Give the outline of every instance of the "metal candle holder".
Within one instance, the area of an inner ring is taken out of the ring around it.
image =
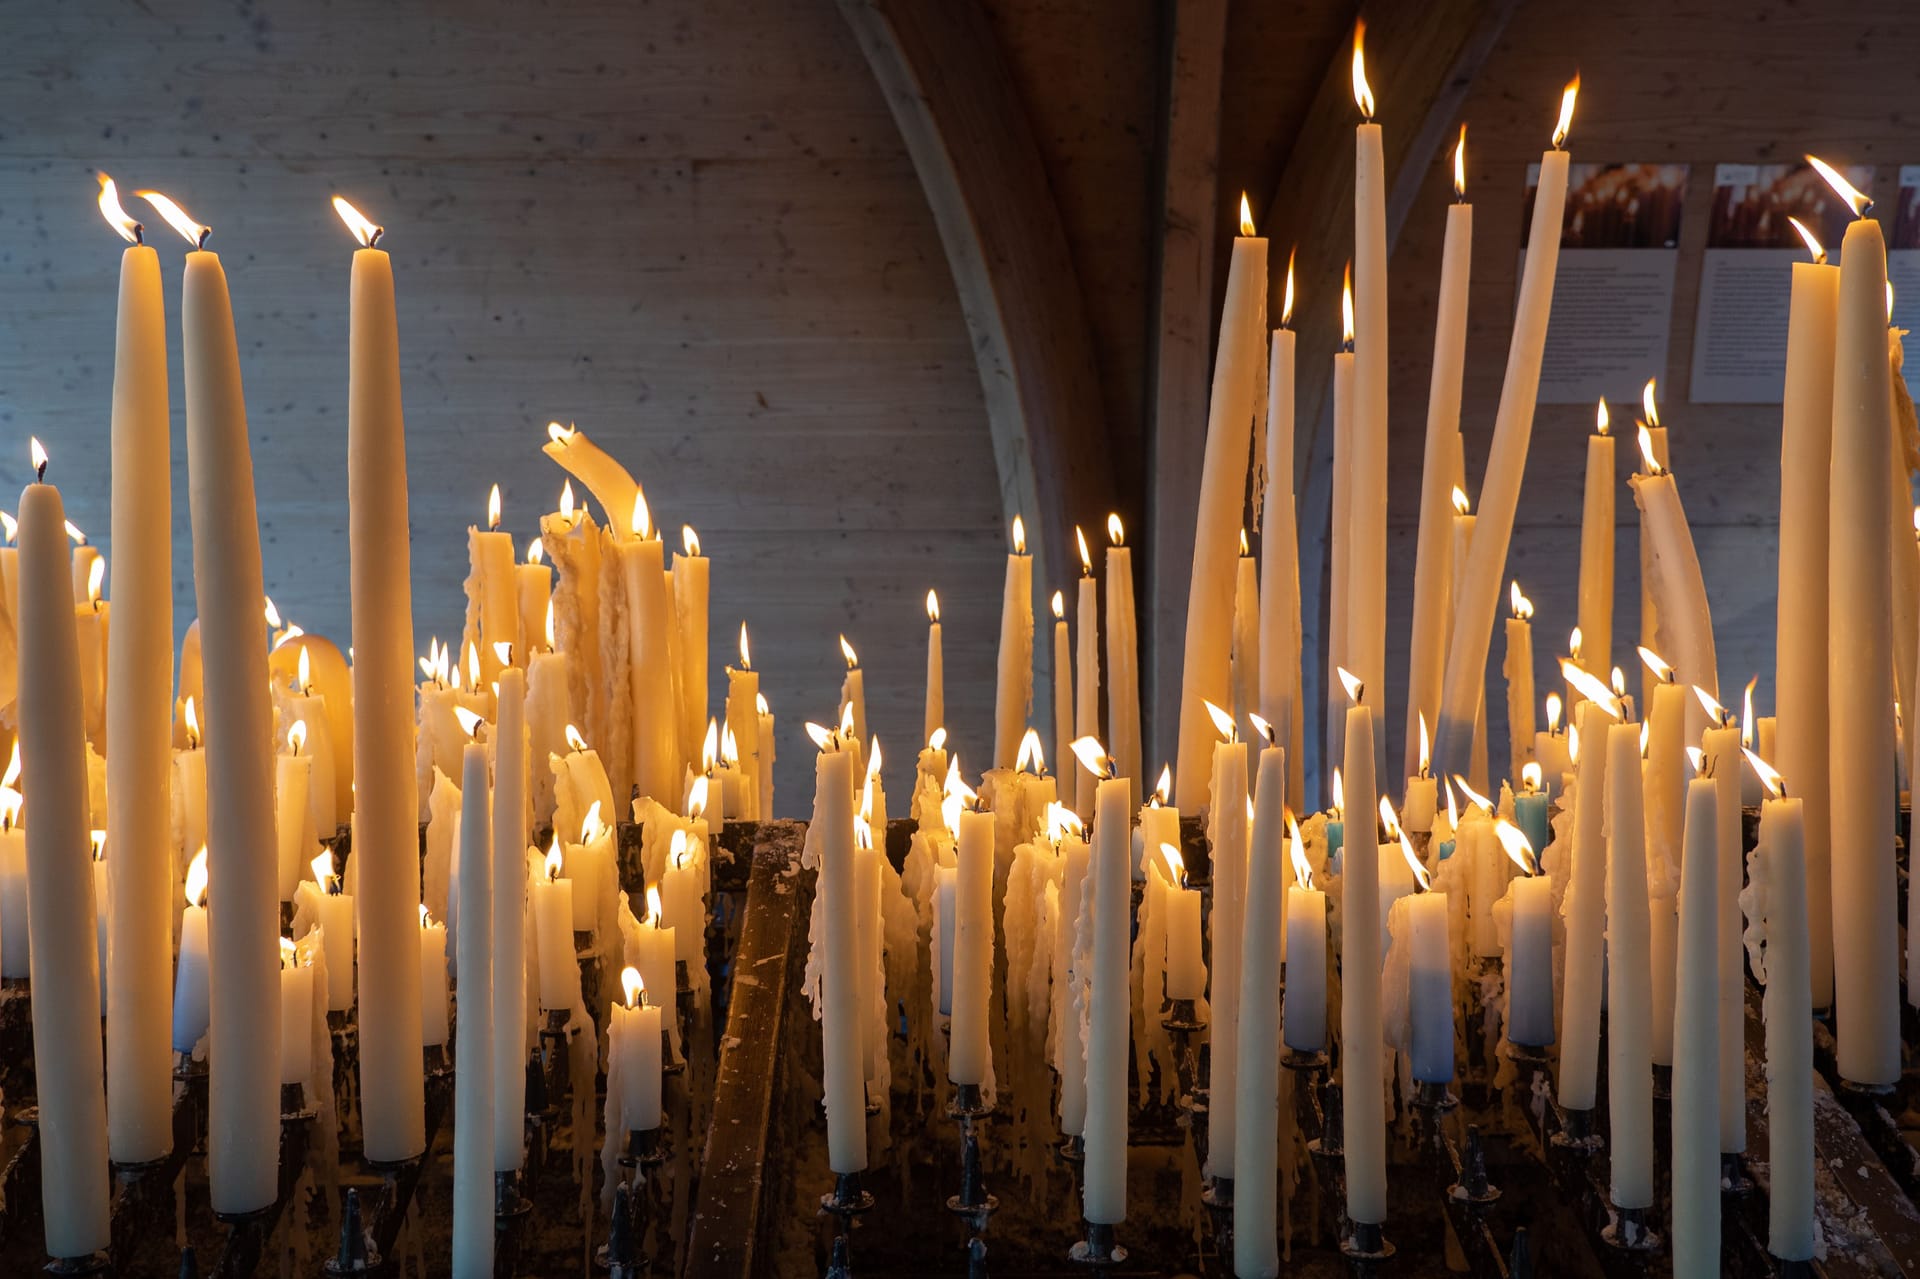
[[[948,1211],[963,1219],[974,1232],[984,1232],[991,1216],[998,1209],[999,1201],[984,1186],[977,1121],[982,1121],[992,1112],[978,1084],[957,1084],[946,1113],[959,1124],[962,1160],[960,1191],[945,1201]]]
[[[1075,1264],[1096,1269],[1109,1269],[1119,1267],[1126,1262],[1128,1254],[1126,1249],[1115,1241],[1113,1225],[1088,1221],[1085,1238],[1075,1243],[1069,1251],[1069,1260]]]

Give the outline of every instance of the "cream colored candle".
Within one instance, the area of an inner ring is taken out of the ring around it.
[[[770,819],[773,815],[760,809],[761,772],[771,764],[761,761],[762,745],[759,716],[756,703],[759,689],[759,673],[751,668],[750,655],[746,626],[742,623],[740,634],[741,666],[727,668],[728,689],[725,723],[734,738],[739,757],[738,766],[744,784],[741,789],[745,803],[729,806],[740,820]]]
[[[1640,589],[1639,642],[1642,647],[1655,648],[1662,644],[1651,570],[1653,555],[1646,514],[1641,510],[1638,519],[1638,539],[1640,566]],[[1654,379],[1649,379],[1643,394],[1646,418],[1636,425],[1645,427],[1644,444],[1659,468],[1666,469],[1670,463],[1666,429],[1659,424],[1653,396]],[[1643,695],[1650,698],[1655,676],[1643,672]]]
[[[1436,771],[1446,775],[1467,772],[1475,723],[1484,693],[1486,660],[1528,451],[1557,265],[1570,158],[1560,147],[1570,128],[1578,77],[1564,91],[1552,149],[1542,155],[1507,365],[1478,506],[1479,522],[1460,593],[1456,599],[1435,746]]]
[[[1299,549],[1294,473],[1296,335],[1289,327],[1293,297],[1293,263],[1290,255],[1280,328],[1273,330],[1269,366],[1265,471],[1267,484],[1262,507],[1260,579],[1264,585],[1260,598],[1261,675],[1260,712],[1273,726],[1287,757],[1287,794],[1298,797],[1304,793],[1303,754],[1304,703],[1302,690]]]
[[[525,703],[530,785],[530,817],[535,824],[553,819],[557,801],[554,777],[548,762],[552,756],[564,754],[569,748],[565,733],[568,725],[568,656],[563,653],[548,651],[532,654],[528,664]]]
[[[770,712],[764,693],[755,695],[758,730],[758,766],[754,781],[757,792],[756,811],[764,820],[773,820],[776,816],[774,806],[774,768],[777,752],[774,730],[774,717]]]
[[[541,450],[575,478],[580,480],[603,508],[609,532],[619,541],[636,535],[626,522],[638,492],[638,486],[624,466],[603,451],[574,426],[551,421],[548,426],[548,441]]]
[[[611,1010],[611,1035],[618,1058],[618,1094],[622,1125],[628,1132],[657,1130],[662,1124],[662,1008],[648,1000],[646,989],[637,969],[629,968],[622,973],[627,1001],[624,1007],[616,1003]]]
[[[1535,734],[1533,650],[1531,630],[1533,603],[1521,592],[1517,580],[1510,583],[1511,614],[1505,625],[1506,646],[1502,672],[1507,688],[1507,714],[1509,729],[1509,779],[1520,778],[1526,764],[1534,759]]]
[[[1078,737],[1100,737],[1100,689],[1098,591],[1084,537],[1076,530],[1083,553],[1083,574],[1078,582],[1076,617],[1076,650],[1073,716],[1074,730],[1056,753],[1055,766],[1063,775],[1071,771],[1074,783],[1070,790],[1063,781],[1062,802],[1070,805],[1083,821],[1091,819],[1096,781],[1090,772],[1072,767],[1071,741]]]
[[[1353,370],[1350,270],[1344,294],[1345,344],[1333,358],[1333,457],[1329,551],[1328,610],[1326,664],[1322,685],[1323,697],[1324,761],[1343,759],[1347,709],[1337,672],[1345,662],[1349,649],[1351,517],[1351,478],[1353,463]],[[1323,766],[1322,785],[1327,785]]]
[[[1554,1041],[1554,1011],[1552,893],[1551,878],[1537,873],[1537,861],[1529,856],[1521,874],[1510,881],[1508,903],[1511,910],[1510,940],[1505,959],[1508,996],[1507,1038],[1513,1043],[1542,1049]],[[1513,831],[1518,829],[1504,824],[1495,831]],[[1525,846],[1523,837],[1516,848]]]
[[[1124,527],[1117,513],[1108,515],[1109,547],[1105,555],[1107,613],[1106,618],[1107,728],[1111,736],[1111,760],[1115,775],[1126,780],[1130,792],[1129,812],[1140,803],[1144,762],[1140,712],[1140,676],[1138,659],[1137,618],[1130,547],[1124,545]]]
[[[1281,947],[1275,943],[1286,927],[1289,903],[1284,888],[1286,750],[1269,742],[1260,752],[1249,846],[1239,979],[1237,1059],[1234,1075],[1237,1136],[1232,1174],[1234,1179],[1233,1235],[1235,1273],[1242,1275],[1277,1275],[1280,1255],[1274,1207],[1277,1194],[1281,988]]]
[[[531,915],[535,931],[538,983],[538,1007],[543,1011],[571,1011],[581,994],[579,969],[574,945],[575,915],[573,880],[561,876],[564,863],[556,842],[546,856],[542,873],[531,885]]]
[[[77,547],[92,554],[88,576],[76,598],[76,640],[82,684],[82,716],[90,749],[97,755],[106,752],[105,728],[108,636],[110,629],[110,604],[101,597],[107,564],[89,547]]]
[[[411,1159],[425,1150],[424,1089],[418,1009],[419,985],[415,908],[421,894],[417,828],[419,804],[413,758],[413,653],[407,475],[392,267],[386,252],[365,246],[355,253],[352,266],[348,413],[348,477],[354,716],[354,860],[357,875],[359,958],[365,971],[383,975],[363,988],[359,1002],[361,1098],[367,1157],[384,1162]],[[356,214],[348,223],[369,247],[378,233]]]
[[[1165,911],[1165,993],[1168,1000],[1196,1000],[1204,996],[1207,984],[1207,967],[1202,958],[1199,891],[1187,887],[1184,866],[1174,845],[1162,845],[1158,853],[1166,862],[1171,876],[1163,896]]]
[[[1643,428],[1640,447],[1645,470],[1630,477],[1648,547],[1664,658],[1671,662],[1680,682],[1697,686],[1718,696],[1717,659],[1708,598],[1694,541],[1672,473],[1656,464]],[[1708,722],[1697,704],[1689,704],[1686,711],[1688,741],[1696,740]]]
[[[1722,712],[1719,727],[1710,728],[1703,736],[1703,757],[1714,784],[1716,803],[1718,890],[1717,897],[1719,981],[1717,1004],[1720,1080],[1718,1092],[1722,1153],[1740,1152],[1745,1150],[1744,1017],[1745,948],[1739,895],[1744,881],[1740,779],[1745,769],[1739,741],[1739,729]]]
[[[278,1197],[279,1042],[259,1028],[278,1025],[279,963],[276,872],[263,850],[275,847],[272,758],[262,747],[272,736],[272,712],[261,606],[264,594],[250,446],[230,299],[220,259],[199,249],[187,256],[182,298],[183,357],[195,585],[206,694],[209,876],[220,888],[208,905],[211,986],[209,1151],[212,1205],[220,1213],[250,1212],[270,1205]]]
[[[1765,932],[1764,999],[1769,1160],[1769,1254],[1784,1261],[1810,1261],[1816,1252],[1814,1101],[1808,911],[1803,885],[1805,874],[1804,806],[1798,797],[1785,797],[1782,777],[1750,753],[1749,762],[1763,781],[1765,791],[1754,863]]]
[[[40,1129],[40,1176],[46,1252],[53,1258],[84,1258],[109,1246],[108,1149],[92,873],[89,862],[85,754],[64,511],[58,489],[37,481],[24,491],[19,507],[20,679],[18,707],[26,789],[32,819],[26,833],[28,913],[31,919],[32,1025]],[[35,464],[44,473],[44,453]]]
[[[641,795],[669,805],[677,794],[682,768],[678,743],[680,730],[668,644],[673,625],[673,611],[664,574],[664,549],[643,496],[636,487],[630,522],[631,538],[616,545],[626,595],[630,663],[629,684],[633,738],[634,781]]]
[[[313,757],[305,752],[306,722],[298,719],[289,729],[286,738],[288,749],[275,756],[275,777],[276,889],[278,901],[291,901],[317,840],[309,794],[313,776]]]
[[[1896,870],[1894,863],[1894,745],[1891,618],[1886,433],[1891,411],[1885,332],[1885,249],[1878,221],[1860,217],[1849,226],[1842,247],[1835,347],[1828,568],[1828,627],[1841,626],[1847,642],[1828,654],[1830,832],[1837,1062],[1843,1078],[1862,1085],[1889,1085],[1900,1075]]]
[[[1575,778],[1571,877],[1564,906],[1566,943],[1558,1097],[1561,1107],[1590,1111],[1595,1104],[1604,954],[1607,846],[1605,828],[1609,726],[1615,717],[1608,703],[1595,698],[1581,702],[1577,710],[1580,751]],[[1604,684],[1593,689],[1594,694],[1604,693]]]
[[[493,740],[493,779],[489,819],[491,840],[491,971],[492,1169],[497,1172],[519,1169],[524,1148],[526,934],[525,929],[526,876],[524,852],[529,832],[526,672],[510,669],[502,672]],[[463,788],[463,806],[473,789]]]
[[[434,921],[424,904],[419,907],[420,920],[418,943],[421,962],[421,1025],[424,1047],[444,1047],[448,1037],[447,929],[445,923]]]
[[[1409,1003],[1411,1018],[1412,1070],[1416,1081],[1446,1085],[1454,1076],[1454,1010],[1448,900],[1446,892],[1426,891],[1426,870],[1409,860],[1423,889],[1405,898],[1406,924],[1409,930]]]
[[[1419,717],[1431,725],[1438,722],[1448,629],[1446,623],[1453,571],[1449,525],[1452,451],[1459,429],[1471,267],[1473,206],[1465,201],[1465,125],[1453,155],[1456,203],[1449,207],[1445,227],[1428,404],[1414,572],[1405,748],[1406,773],[1412,774]],[[1511,655],[1512,627],[1509,623],[1508,638]]]
[[[1259,406],[1257,393],[1266,331],[1267,241],[1257,236],[1243,195],[1241,203],[1241,233],[1232,244],[1209,407],[1188,598],[1179,709],[1176,772],[1179,781],[1178,806],[1195,812],[1203,808],[1214,733],[1203,703],[1228,704],[1231,699],[1229,663],[1231,649],[1236,540],[1247,498],[1252,427]]]
[[[1249,847],[1247,744],[1236,737],[1231,719],[1215,727],[1226,730],[1228,740],[1216,742],[1212,761],[1208,825],[1212,864],[1213,894],[1210,916],[1212,988],[1210,1037],[1212,1048],[1209,1082],[1208,1172],[1215,1177],[1229,1175],[1235,1166],[1238,1127],[1236,1073],[1239,1058],[1240,972],[1245,926]],[[1172,972],[1169,968],[1169,994],[1172,989]]]
[[[1611,650],[1614,585],[1615,497],[1617,481],[1614,438],[1608,433],[1609,417],[1604,398],[1597,407],[1595,433],[1588,438],[1584,497],[1582,513],[1578,589],[1578,623],[1584,640],[1579,658],[1585,670],[1603,680],[1613,664]]]
[[[854,926],[854,754],[832,740],[817,758],[814,826],[820,864],[818,889],[824,904],[825,935],[814,939],[821,950],[823,1078],[828,1126],[829,1164],[834,1173],[849,1174],[864,1170],[868,1163],[861,1012],[858,1002],[857,938]],[[983,1046],[986,1034],[984,985],[979,996],[981,1011],[978,1029]],[[991,918],[988,914],[986,944],[991,947]],[[991,856],[990,816],[987,853]]]
[[[116,745],[108,754],[108,828],[114,832],[114,854],[108,863],[109,892],[119,904],[110,915],[106,983],[109,1152],[117,1163],[143,1163],[163,1157],[172,1147],[172,1070],[168,1051],[171,860],[166,823],[154,817],[170,812],[172,665],[172,529],[170,427],[162,282],[157,252],[136,242],[121,258],[112,400],[112,572],[122,609],[108,636],[106,734]],[[102,176],[102,208],[105,213],[111,180]],[[124,213],[108,216],[126,234]]]
[[[1374,99],[1365,77],[1362,43],[1364,20],[1355,23],[1352,67],[1354,97],[1365,121],[1356,127],[1354,218],[1354,409],[1351,430],[1354,443],[1350,488],[1348,631],[1343,664],[1376,692],[1374,734],[1383,769],[1387,736],[1384,722],[1388,487],[1388,267],[1383,132],[1374,119]]]
[[[1060,1078],[1059,1122],[1062,1133],[1074,1137],[1083,1133],[1086,1113],[1086,1069],[1085,1028],[1078,1008],[1084,994],[1084,974],[1082,962],[1076,958],[1083,948],[1080,927],[1083,898],[1087,888],[1089,848],[1078,826],[1070,826],[1060,842],[1061,874],[1052,959],[1055,1068]]]
[[[460,924],[456,944],[456,975],[460,1006],[457,1028],[455,1094],[452,1266],[455,1279],[487,1279],[492,1275],[496,1108],[501,1100],[494,1075],[497,1055],[494,1019],[501,1009],[493,988],[495,957],[499,957],[504,974],[508,958],[497,950],[494,892],[499,878],[492,860],[498,849],[491,827],[487,747],[470,741],[463,752],[460,851],[457,879]],[[508,849],[514,872],[524,874],[516,838]],[[523,1023],[525,1007],[517,1002],[509,1011],[516,1032]],[[502,672],[502,692],[522,673],[511,668]],[[496,753],[509,743],[496,739]],[[517,1108],[512,1118],[524,1122]]]
[[[1052,640],[1052,721],[1054,730],[1053,759],[1063,766],[1071,757],[1071,742],[1082,734],[1075,731],[1074,655],[1068,623],[1065,619],[1066,605],[1063,591],[1054,591],[1050,603],[1054,617]],[[1064,798],[1071,804],[1076,795],[1070,786]]]
[[[929,624],[927,638],[925,693],[923,721],[923,739],[931,738],[935,730],[943,728],[945,716],[943,643],[939,601],[936,591],[929,589],[926,599],[926,608]]]
[[[682,526],[682,552],[673,554],[671,575],[674,625],[679,666],[675,682],[680,706],[680,756],[685,760],[697,760],[708,716],[709,694],[709,634],[710,560],[702,554],[698,536],[690,526]]]
[[[1026,550],[1024,524],[1017,514],[1012,521],[1011,552],[1007,559],[1001,617],[996,684],[993,768],[1014,768],[1032,697],[1034,628],[1032,590],[1032,559]]]
[[[1647,725],[1648,741],[1643,771],[1650,909],[1650,946],[1652,997],[1651,1056],[1654,1064],[1672,1066],[1678,934],[1677,893],[1684,825],[1688,767],[1684,745],[1684,707],[1681,701],[1692,694],[1671,680],[1670,667],[1664,680],[1653,685]]]
[[[1290,841],[1295,882],[1287,894],[1286,919],[1286,979],[1283,1008],[1283,1041],[1289,1050],[1309,1053],[1324,1050],[1326,1041],[1326,893],[1313,887],[1310,868],[1298,851],[1298,838]]]
[[[1671,1114],[1672,1198],[1670,1226],[1675,1275],[1717,1275],[1721,1257],[1720,1064],[1716,1004],[1719,998],[1717,825],[1719,806],[1714,779],[1702,776],[1688,784],[1680,908],[1680,931]]]
[[[1341,954],[1342,991],[1341,1010],[1342,1078],[1348,1217],[1357,1223],[1380,1224],[1386,1220],[1385,1118],[1381,970],[1383,955],[1378,858],[1368,855],[1377,800],[1372,712],[1363,701],[1364,688],[1345,671],[1340,673],[1353,704],[1347,712],[1343,776],[1348,824],[1347,845],[1358,852],[1342,859],[1343,892]]]
[[[496,677],[502,664],[496,646],[515,643],[519,627],[519,599],[511,536],[499,531],[500,497],[498,484],[489,491],[488,528],[468,527],[469,575],[467,582],[468,610],[465,641],[477,646],[485,679]]]
[[[1629,721],[1608,726],[1605,739],[1608,828],[1606,883],[1607,1028],[1611,1182],[1611,1202],[1615,1208],[1647,1208],[1653,1205],[1654,1152],[1652,1099],[1650,929],[1639,724]]]
[[[328,1011],[344,1011],[353,1007],[355,987],[355,936],[357,915],[354,897],[341,891],[343,886],[331,852],[323,850],[312,864],[317,891],[314,901],[326,963],[328,984],[325,994]]]
[[[515,585],[518,616],[514,652],[515,664],[525,667],[540,647],[552,648],[547,622],[552,604],[552,572],[544,563],[544,546],[537,535],[529,541],[525,562],[515,566]]]
[[[299,963],[295,943],[283,936],[281,940],[281,1026],[281,1084],[299,1084],[310,1090],[313,1058],[312,1047],[314,1019],[314,974],[311,962]]]
[[[995,818],[991,812],[964,810],[959,813],[953,973],[952,1025],[948,1065],[948,1078],[955,1084],[984,1084],[990,1068],[991,1049],[989,1025],[990,992],[996,952],[993,915],[994,843]]]
[[[172,1005],[172,1046],[175,1052],[192,1055],[207,1032],[209,1020],[208,934],[206,900],[207,892],[207,851],[202,847],[189,865],[184,889],[185,907],[182,916],[179,954]]]
[[[860,669],[857,652],[842,633],[838,638],[842,656],[846,664],[840,695],[839,706],[849,739],[847,745],[855,753],[855,777],[865,777],[866,751],[869,738],[864,687],[864,672]]]
[[[1131,926],[1129,787],[1124,779],[1103,775],[1096,792],[1094,837],[1085,890],[1092,895],[1086,911],[1092,926],[1089,1010],[1085,1059],[1085,1155],[1082,1178],[1083,1215],[1089,1223],[1117,1224],[1125,1220],[1126,1204],[1130,1014],[1128,945]],[[1107,761],[1096,753],[1104,773]]]
[[[1237,717],[1259,710],[1259,590],[1255,560],[1249,552],[1246,531],[1241,529],[1242,553],[1236,563],[1233,622],[1234,630],[1230,666],[1231,676],[1232,710]]]

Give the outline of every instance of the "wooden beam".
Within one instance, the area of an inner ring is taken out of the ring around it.
[[[1353,129],[1358,117],[1352,98],[1350,45],[1343,43],[1332,57],[1267,208],[1275,262],[1283,260],[1290,246],[1299,245],[1295,318],[1298,331],[1296,398],[1296,491],[1299,495],[1302,608],[1305,625],[1304,695],[1309,717],[1307,743],[1325,740],[1313,722],[1323,702],[1331,459],[1331,359],[1340,341],[1338,312],[1342,273],[1352,253]],[[1369,78],[1376,93],[1390,178],[1387,227],[1390,254],[1424,177],[1450,138],[1460,106],[1516,6],[1518,0],[1371,0],[1360,7],[1369,29],[1367,48]],[[1319,795],[1318,751],[1308,750],[1308,792]],[[1276,273],[1269,313],[1277,315],[1284,278]]]
[[[1146,771],[1155,772],[1154,760],[1173,758],[1177,740],[1188,591],[1206,431],[1215,320],[1213,300],[1221,98],[1228,11],[1228,0],[1173,0],[1167,7],[1172,26],[1167,55],[1160,157],[1162,189],[1155,247],[1159,258],[1155,306],[1149,447],[1146,653],[1142,661],[1148,681],[1143,728]]]
[[[1036,558],[1036,584],[1043,594],[1078,575],[1072,524],[1097,525],[1115,505],[1114,470],[1105,435],[1091,334],[1063,225],[1024,106],[980,0],[838,0],[900,129],[934,215],[969,327],[986,403],[1005,513],[1023,515]],[[1050,647],[1036,649],[1036,667],[1050,666]]]

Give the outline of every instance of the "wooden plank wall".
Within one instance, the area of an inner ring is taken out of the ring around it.
[[[1739,6],[1630,0],[1602,7],[1550,0],[1523,0],[1467,97],[1462,116],[1471,125],[1469,190],[1477,222],[1463,419],[1471,490],[1484,470],[1510,330],[1524,171],[1547,143],[1562,83],[1578,68],[1584,82],[1570,148],[1578,161],[1660,161],[1692,164],[1674,304],[1673,340],[1666,367],[1658,369],[1675,471],[1699,546],[1714,613],[1722,683],[1734,692],[1757,673],[1762,714],[1772,705],[1779,410],[1768,406],[1691,406],[1686,402],[1694,317],[1714,163],[1792,160],[1810,149],[1831,160],[1879,165],[1875,194],[1890,219],[1899,164],[1920,161],[1920,124],[1906,108],[1920,82],[1920,31],[1900,0],[1878,0],[1820,11],[1777,0]],[[1451,198],[1448,156],[1432,165],[1392,256],[1389,675],[1394,701],[1390,758],[1398,759],[1420,458],[1445,207]],[[1542,407],[1537,416],[1510,566],[1535,601],[1540,690],[1574,620],[1581,484],[1592,406]],[[1615,659],[1632,658],[1637,630],[1637,516],[1624,482],[1633,448],[1621,445]],[[1331,324],[1331,302],[1303,299],[1305,323]],[[1489,701],[1493,742],[1504,742],[1504,700]],[[1419,127],[1389,116],[1391,85],[1376,85],[1388,129]],[[1490,655],[1490,687],[1498,691],[1502,646],[1497,636]],[[1378,25],[1369,31],[1369,50],[1392,43],[1394,32]]]
[[[78,1],[19,14],[0,67],[0,257],[11,285],[0,315],[0,452],[24,483],[28,433],[47,439],[75,520],[102,541],[107,531],[106,446],[117,242],[93,209],[95,165],[131,186],[163,188],[210,225],[231,277],[251,416],[268,588],[291,619],[346,641],[344,398],[348,239],[327,204],[337,189],[385,224],[398,278],[409,437],[418,645],[459,632],[466,525],[483,518],[488,484],[502,483],[507,525],[522,542],[555,502],[563,476],[537,452],[549,417],[575,420],[634,469],[667,529],[692,522],[713,559],[714,674],[744,616],[779,721],[781,812],[804,812],[811,774],[801,721],[832,715],[842,666],[834,635],[844,629],[864,656],[874,725],[903,770],[920,735],[926,587],[945,599],[950,720],[962,750],[983,756],[990,738],[992,655],[1005,529],[980,391],[955,290],[917,179],[870,71],[831,1],[599,0],[548,9],[490,0],[459,6],[393,6],[366,0],[267,9]],[[192,617],[183,428],[175,422],[176,624]],[[184,248],[163,226],[153,235],[172,274]]]

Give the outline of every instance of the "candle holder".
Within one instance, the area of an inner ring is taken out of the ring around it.
[[[613,1279],[632,1279],[643,1273],[638,1256],[636,1209],[638,1198],[628,1182],[624,1180],[615,1187],[607,1242],[595,1251],[595,1268],[605,1272]]]
[[[849,1242],[846,1235],[836,1235],[832,1243],[829,1264],[826,1274],[826,1279],[852,1279],[849,1251]]]
[[[106,1253],[99,1252],[82,1257],[51,1259],[43,1269],[44,1273],[61,1276],[105,1275],[111,1273],[111,1263]]]
[[[1722,1193],[1723,1197],[1743,1197],[1755,1191],[1755,1184],[1745,1172],[1743,1154],[1738,1152],[1722,1152],[1720,1157]]]
[[[1813,1279],[1815,1273],[1812,1263],[1806,1260],[1785,1260],[1773,1258],[1777,1276],[1781,1279]]]
[[[1124,1265],[1128,1256],[1127,1250],[1115,1241],[1113,1224],[1087,1221],[1085,1238],[1073,1244],[1067,1256],[1072,1263],[1096,1269],[1111,1269]]]
[[[661,1029],[661,1055],[663,1077],[684,1074],[687,1069],[687,1062],[684,1056],[675,1053],[670,1030],[666,1022],[662,1018]]]
[[[496,1272],[511,1275],[517,1272],[523,1234],[534,1205],[520,1193],[520,1175],[517,1170],[495,1171],[495,1248]]]
[[[836,1174],[834,1191],[820,1198],[821,1210],[841,1217],[843,1231],[851,1230],[853,1218],[873,1209],[874,1203],[873,1196],[862,1188],[860,1172]]]
[[[1233,1230],[1235,1181],[1233,1177],[1214,1176],[1205,1178],[1201,1199],[1208,1212],[1216,1242],[1216,1250],[1221,1257],[1233,1257]]]
[[[1468,1124],[1464,1149],[1456,1160],[1456,1179],[1447,1192],[1452,1199],[1477,1208],[1484,1208],[1499,1200],[1502,1192],[1490,1182],[1486,1171],[1484,1146],[1478,1124]],[[1447,1145],[1450,1154],[1453,1150],[1450,1141]]]
[[[956,1118],[960,1126],[962,1162],[960,1191],[945,1201],[948,1211],[961,1218],[976,1232],[984,1232],[992,1215],[999,1207],[999,1200],[985,1189],[981,1160],[978,1131],[975,1121],[991,1112],[981,1097],[978,1085],[959,1085],[948,1109],[949,1116]]]
[[[1056,1156],[1063,1162],[1074,1167],[1084,1164],[1085,1154],[1084,1136],[1079,1134],[1071,1134],[1065,1136],[1055,1148]]]
[[[540,1055],[543,1066],[543,1095],[547,1111],[551,1112],[566,1094],[568,1077],[568,1038],[566,1029],[569,1013],[564,1010],[549,1010],[546,1014],[546,1022],[539,1030]]]
[[[1598,1153],[1604,1148],[1604,1142],[1593,1126],[1593,1111],[1589,1108],[1564,1108],[1555,1103],[1554,1108],[1559,1123],[1550,1140],[1554,1147],[1590,1156]]]
[[[1383,1223],[1351,1222],[1351,1231],[1341,1239],[1340,1252],[1351,1261],[1370,1268],[1372,1264],[1386,1261],[1395,1255],[1395,1246],[1385,1238]]]
[[[363,1222],[358,1189],[350,1187],[346,1192],[343,1207],[339,1249],[335,1256],[324,1263],[323,1274],[332,1279],[339,1276],[366,1275],[376,1271],[380,1265],[380,1256]]]
[[[1437,1117],[1459,1107],[1459,1098],[1450,1091],[1447,1082],[1416,1081],[1415,1092],[1410,1104],[1416,1109],[1425,1112],[1437,1122]]]
[[[670,1155],[662,1130],[658,1128],[629,1130],[627,1146],[620,1159],[621,1163],[628,1167],[643,1169],[657,1167],[667,1162]]]
[[[1508,1279],[1534,1279],[1535,1271],[1531,1260],[1530,1239],[1527,1226],[1516,1227],[1511,1254],[1508,1263]]]
[[[1622,1252],[1652,1254],[1660,1248],[1660,1237],[1647,1225],[1647,1210],[1643,1208],[1612,1208],[1612,1219],[1601,1229],[1601,1238],[1606,1244]]]

